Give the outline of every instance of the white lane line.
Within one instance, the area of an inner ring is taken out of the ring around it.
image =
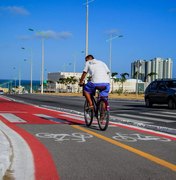
[[[12,155],[10,159],[10,166],[5,170],[9,170],[5,172],[12,172],[9,174],[7,173],[6,175],[11,177],[6,179],[16,179],[23,180],[28,179],[33,180],[35,179],[34,164],[33,155],[30,149],[30,148],[26,142],[21,136],[6,125],[2,122],[0,120],[0,129],[8,138],[9,142],[11,145],[11,149]]]
[[[133,118],[137,118],[140,119],[138,118],[143,119],[150,121],[155,121],[169,123],[174,122],[176,121],[170,120],[165,119],[165,120],[157,118],[149,117],[140,116],[136,115],[125,114],[121,114],[119,115],[118,113],[118,116],[127,117]]]
[[[66,123],[68,122],[54,117],[43,114],[34,114],[37,116],[41,118],[43,118],[47,120],[61,123]]]
[[[143,112],[140,114],[149,115],[162,117],[175,118],[176,118],[176,116],[169,115],[165,115],[160,113],[157,114],[153,113]]]
[[[174,115],[176,116],[176,113],[172,112],[161,112],[162,114],[168,114],[171,115],[169,114]],[[159,112],[159,113],[160,113],[160,112]]]
[[[138,123],[149,124],[153,124],[153,122],[144,121],[136,120],[132,119],[134,118],[127,118],[119,117],[119,115],[115,116],[110,116],[110,118],[114,119],[112,118],[122,121],[126,121],[134,123]],[[111,121],[114,122],[116,121]]]
[[[26,123],[26,121],[25,121],[19,117],[13,114],[9,113],[0,113],[0,115],[6,119],[10,122],[16,123],[21,122]]]

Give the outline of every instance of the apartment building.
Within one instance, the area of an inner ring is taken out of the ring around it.
[[[152,59],[148,61],[144,60],[137,60],[131,63],[131,77],[134,78],[138,78],[136,77],[138,74],[138,77],[140,80],[150,82],[156,79],[168,78],[172,78],[172,74],[173,62],[171,58],[164,59],[162,58],[157,57],[157,58]]]

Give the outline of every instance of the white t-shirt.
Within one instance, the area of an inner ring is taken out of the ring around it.
[[[105,63],[99,60],[93,59],[94,60],[90,60],[85,63],[85,66],[83,71],[87,73],[91,76],[91,82],[94,83],[110,83],[110,71]]]

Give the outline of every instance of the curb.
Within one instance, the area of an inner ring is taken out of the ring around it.
[[[9,168],[11,163],[10,160],[12,155],[13,149],[12,151],[11,143],[9,139],[5,133],[0,129],[0,153],[1,151],[0,156],[0,179],[4,179],[2,178],[6,175],[5,174]]]
[[[3,150],[1,153],[0,164],[1,171],[0,172],[0,179],[25,179],[30,178],[31,180],[34,179],[34,165],[32,152],[31,152],[29,147],[22,137],[7,125],[1,121],[0,122],[0,132],[4,135],[0,137],[2,141],[3,138],[3,146],[1,147]]]

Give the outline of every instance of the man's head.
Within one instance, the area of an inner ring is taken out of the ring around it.
[[[85,57],[85,61],[93,60],[94,59],[93,55],[88,55]]]

